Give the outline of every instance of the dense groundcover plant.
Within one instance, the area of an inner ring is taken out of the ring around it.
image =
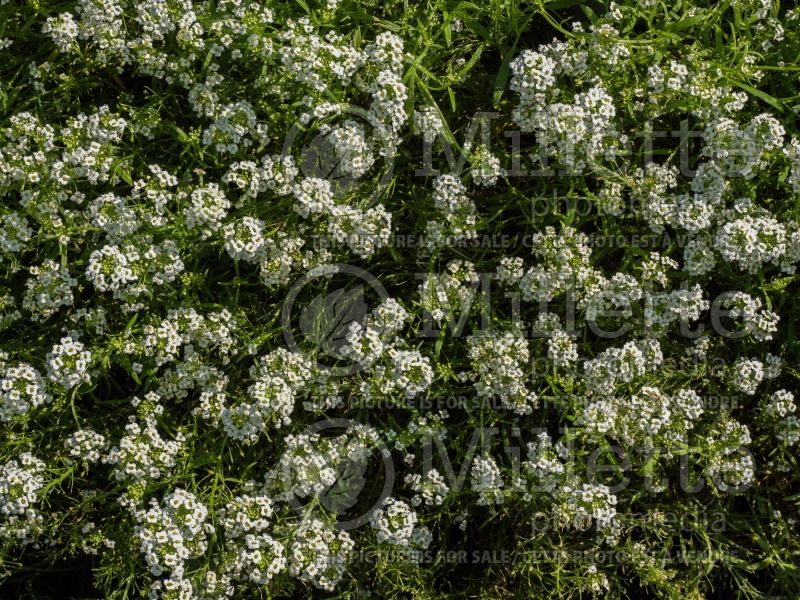
[[[4,598],[680,598],[797,598],[800,594],[800,502],[797,310],[800,252],[800,10],[771,0],[582,2],[567,0],[459,2],[106,0],[0,0],[0,596]]]

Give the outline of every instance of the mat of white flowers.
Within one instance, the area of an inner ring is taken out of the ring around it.
[[[800,10],[772,0],[474,1],[238,0],[0,0],[0,597],[42,599],[417,598],[797,599],[800,595],[800,423],[795,399],[800,372],[797,304],[800,276]]]

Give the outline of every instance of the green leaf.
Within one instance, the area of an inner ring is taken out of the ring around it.
[[[738,81],[729,79],[729,83],[739,87],[750,94],[762,100],[779,111],[784,111],[784,106],[780,100],[764,92],[746,84]]]
[[[351,322],[360,322],[366,314],[367,306],[364,300],[364,286],[358,286],[352,289],[338,289],[325,296],[319,294],[302,312],[300,318],[300,328],[307,338],[315,343],[317,349],[325,352],[332,357],[338,357],[341,348],[345,341]]]
[[[702,13],[692,17],[671,23],[665,27],[665,30],[671,32],[678,32],[692,27],[704,21],[707,17],[707,15]]]
[[[553,0],[553,1],[545,3],[546,8],[552,10],[559,10],[569,8],[580,4],[585,0]]]
[[[485,48],[485,44],[481,44],[478,48],[473,54],[471,58],[456,72],[456,75],[459,80],[463,78],[474,66],[477,63]]]
[[[336,514],[342,514],[355,505],[366,482],[364,475],[367,467],[366,460],[355,461],[344,457],[335,467],[337,477],[333,485],[320,496],[320,503],[328,510]]]
[[[792,283],[800,279],[800,275],[793,275],[791,276],[775,279],[764,285],[760,288],[764,291],[777,291],[782,290]]]
[[[595,12],[588,6],[582,3],[580,7],[584,14],[589,20],[592,24],[596,25],[598,23],[599,19]]]
[[[497,107],[504,92],[510,69],[510,63],[513,58],[517,44],[516,40],[514,44],[503,53],[503,61],[493,84],[493,103],[495,107]]]

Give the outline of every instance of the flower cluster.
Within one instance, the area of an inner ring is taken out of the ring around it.
[[[299,579],[310,583],[322,590],[333,590],[344,574],[346,566],[355,545],[351,537],[344,531],[336,532],[328,523],[312,517],[301,522],[293,533],[288,552],[288,572]]]
[[[563,526],[582,531],[588,529],[594,524],[599,537],[612,545],[616,544],[620,531],[620,525],[616,509],[617,499],[605,485],[584,483],[579,485],[566,485],[556,493],[559,500],[554,509],[556,517]]]
[[[50,401],[50,396],[45,387],[44,381],[39,373],[31,365],[24,363],[13,365],[6,363],[7,358],[0,354],[0,369],[2,373],[0,380],[0,420],[8,421],[18,416],[25,415],[30,409],[35,408]]]
[[[503,488],[503,480],[496,462],[491,457],[485,456],[478,456],[474,458],[471,469],[471,487],[479,496],[477,504],[482,505],[502,504],[504,499]]]
[[[159,430],[156,417],[164,412],[163,405],[158,402],[158,397],[152,392],[146,396],[140,411],[142,415],[141,419],[131,416],[125,428],[125,434],[110,450],[103,461],[114,466],[113,475],[119,481],[143,484],[152,479],[158,479],[176,465],[179,453],[185,440],[184,434],[177,433],[172,440],[164,439]],[[141,401],[134,397],[134,405],[138,405]]]
[[[0,559],[4,589],[42,592],[30,576],[50,564],[93,579],[75,587],[105,597],[140,595],[155,600],[221,600],[252,596],[431,597],[595,597],[640,596],[702,598],[731,590],[795,599],[800,593],[790,557],[800,553],[790,493],[800,485],[795,296],[800,282],[800,136],[796,114],[800,10],[764,0],[725,2],[626,0],[577,6],[578,2],[425,3],[130,0],[0,1]],[[721,513],[736,533],[667,518],[698,509]],[[465,560],[480,564],[485,577],[459,577]]]
[[[474,369],[473,378],[477,375],[478,380],[473,384],[479,396],[486,398],[499,398],[504,407],[518,414],[531,414],[538,401],[537,394],[526,386],[526,370],[529,360],[529,348],[525,338],[512,332],[500,333],[469,337],[468,342],[468,353]]]
[[[422,504],[436,506],[442,504],[449,491],[449,488],[443,477],[438,470],[433,468],[421,474],[410,473],[405,476],[405,482],[416,494],[412,497],[411,502],[412,506],[418,506]]]
[[[191,493],[181,488],[177,488],[164,497],[160,505],[153,501],[149,509],[136,512],[135,517],[138,523],[134,528],[134,534],[139,542],[139,550],[143,555],[152,575],[159,576],[166,572],[178,579],[183,575],[186,561],[202,554],[206,548],[206,535],[211,532],[207,522],[209,510]]]
[[[476,295],[476,290],[480,280],[472,263],[456,259],[448,264],[443,274],[431,274],[423,282],[420,287],[420,302],[423,309],[436,321],[453,320],[463,310],[469,310]]]
[[[428,221],[426,228],[426,244],[431,249],[444,246],[455,241],[472,238],[477,235],[476,226],[477,221],[475,204],[467,195],[465,187],[461,181],[453,175],[445,174],[434,179],[432,196],[433,204],[437,211],[438,220]]]
[[[273,504],[269,497],[263,494],[255,494],[245,493],[229,502],[219,512],[227,543],[234,558],[226,569],[232,577],[238,580],[248,580],[259,585],[266,585],[277,575],[285,570],[287,565],[284,546],[268,534],[269,520],[273,513]]]
[[[76,459],[90,463],[98,462],[107,446],[106,438],[101,434],[91,429],[79,429],[68,436],[64,441],[64,447],[71,458]]]
[[[291,415],[294,409],[296,395],[306,384],[311,375],[311,365],[302,355],[279,349],[259,360],[250,373],[253,382],[248,388],[246,398],[234,405],[221,407],[220,414],[223,429],[229,437],[251,443],[256,441],[260,433],[273,426],[278,428],[291,422]]]
[[[45,483],[44,475],[46,468],[45,463],[30,453],[22,453],[17,457],[8,461],[0,467],[0,539],[6,541],[14,541],[24,545],[34,543],[42,528],[43,518],[35,506],[38,500],[38,493]]]
[[[86,350],[84,344],[68,336],[61,339],[59,343],[54,346],[46,358],[48,369],[48,378],[55,383],[67,389],[73,388],[81,384],[90,382],[90,376],[88,370],[92,360],[92,355],[90,351]]]
[[[418,525],[418,517],[415,511],[404,501],[392,497],[385,500],[383,507],[372,514],[371,525],[376,530],[376,538],[379,543],[386,543],[403,548],[427,548],[430,541],[430,532],[425,528]]]

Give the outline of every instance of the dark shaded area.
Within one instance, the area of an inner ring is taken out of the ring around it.
[[[0,597],[4,600],[93,600],[104,597],[93,586],[92,562],[90,558],[85,557],[73,561],[57,564],[50,567],[44,566],[40,568],[30,567],[16,573],[8,579],[0,584]]]

